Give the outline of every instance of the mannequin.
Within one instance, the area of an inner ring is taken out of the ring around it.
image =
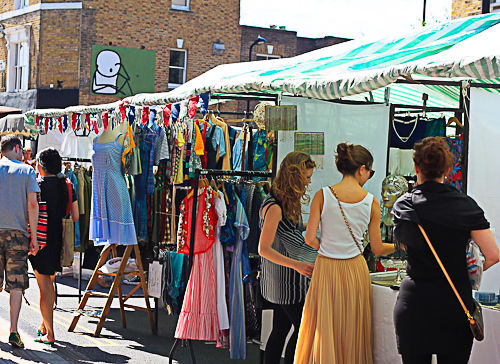
[[[381,205],[382,213],[381,225],[382,239],[386,242],[392,242],[392,227],[394,223],[393,216],[391,212],[394,204],[399,197],[408,191],[408,182],[404,177],[395,175],[389,175],[382,181],[382,201]]]
[[[96,140],[97,143],[104,143],[113,142],[118,134],[122,134],[116,141],[123,145],[124,138],[127,128],[126,129],[126,124],[127,123],[123,122],[114,127],[112,130],[111,125],[108,128],[108,130],[102,132],[102,133]]]

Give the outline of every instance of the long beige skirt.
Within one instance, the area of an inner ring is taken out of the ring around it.
[[[372,304],[371,283],[365,259],[360,255],[354,258],[345,260],[328,258],[322,255],[318,255],[308,293],[306,299],[295,354],[295,364],[373,364]]]

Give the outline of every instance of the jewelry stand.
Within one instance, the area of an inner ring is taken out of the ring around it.
[[[78,307],[78,311],[83,311],[90,296],[106,297],[107,299],[95,331],[93,336],[98,337],[103,327],[110,309],[113,300],[117,291],[120,306],[120,310],[123,328],[126,328],[125,307],[145,311],[148,313],[152,334],[157,335],[156,331],[151,307],[150,306],[146,280],[144,274],[139,248],[137,244],[127,245],[118,270],[114,273],[105,273],[99,270],[105,263],[111,250],[115,259],[117,256],[117,244],[111,244],[103,251],[85,291],[83,298]],[[132,275],[139,276],[141,281],[126,297],[123,297],[121,280],[124,273]],[[92,291],[100,275],[106,275],[115,277],[108,294]],[[125,303],[137,290],[142,287],[146,304],[146,308],[130,305]],[[139,271],[125,272],[125,268],[132,251],[134,248],[138,270]],[[72,332],[76,326],[81,314],[76,314],[68,330]]]

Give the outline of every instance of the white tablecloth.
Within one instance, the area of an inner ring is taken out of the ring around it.
[[[397,298],[398,292],[386,287],[376,285],[372,285],[373,295],[373,317],[374,339],[374,364],[402,364],[401,357],[397,352],[396,339],[393,321],[393,310]],[[483,308],[483,315],[485,326],[485,340],[481,342],[474,341],[470,362],[470,364],[475,364],[500,363],[500,311],[486,308]]]

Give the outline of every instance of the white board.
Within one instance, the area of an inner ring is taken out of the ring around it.
[[[385,175],[387,160],[390,107],[385,105],[350,105],[334,103],[313,99],[294,97],[283,97],[281,105],[297,105],[298,132],[325,132],[325,155],[321,157],[312,156],[319,163],[319,167],[315,172],[312,178],[312,182],[309,188],[311,199],[318,190],[325,186],[337,183],[343,178],[336,168],[334,151],[339,143],[344,142],[363,145],[374,155],[374,164],[372,168],[376,171],[374,177],[367,182],[364,187],[367,191],[373,194],[377,200],[381,200],[381,185]],[[278,134],[279,138],[278,147],[278,168],[285,155],[294,150],[294,131],[280,131]],[[309,205],[303,209],[309,212]]]
[[[495,238],[498,245],[500,241],[500,190],[498,186],[500,179],[500,170],[498,166],[497,159],[500,154],[500,94],[490,92],[480,89],[472,88],[470,106],[470,126],[468,172],[468,182],[467,191],[470,196],[474,198],[479,205],[485,212],[486,217],[495,231]],[[500,283],[500,264],[497,264],[483,274],[480,291],[499,293]]]

